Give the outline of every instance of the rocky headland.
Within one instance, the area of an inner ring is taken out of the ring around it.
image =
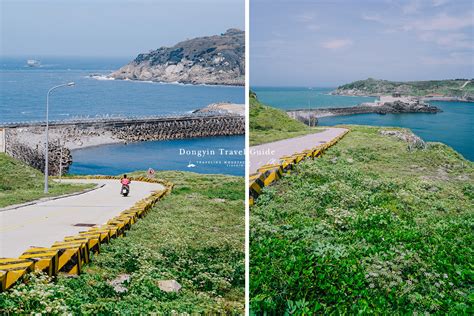
[[[195,38],[178,43],[172,47],[164,47],[145,53],[140,54],[131,62],[112,73],[107,77],[116,79],[150,81],[172,83],[195,84],[224,85],[236,85],[243,86],[245,82],[245,37],[243,31],[236,29],[229,29],[224,34]]]
[[[335,90],[330,93],[334,95],[359,96],[385,96],[390,95],[400,97],[406,96],[417,97],[421,100],[461,101],[462,102],[474,102],[474,81],[469,79],[436,80],[424,81],[415,81],[399,82],[369,78],[370,79],[356,81],[340,86]]]
[[[192,112],[195,113],[208,113],[229,114],[233,114],[241,116],[245,116],[245,104],[239,104],[223,102],[219,102],[221,103],[214,103],[207,106],[201,109],[199,109]]]

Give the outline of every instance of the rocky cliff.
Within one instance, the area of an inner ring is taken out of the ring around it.
[[[474,102],[474,81],[467,79],[442,80],[399,82],[369,78],[365,80],[361,80],[340,86],[331,94],[339,95],[362,96],[379,96],[388,95],[415,96],[430,99],[437,99],[450,98],[454,100]]]
[[[230,85],[245,85],[245,37],[243,31],[236,29],[229,29],[224,34],[195,38],[181,42],[171,47],[163,47],[146,53],[140,54],[131,62],[108,76],[112,78],[164,82],[175,82],[191,84]]]

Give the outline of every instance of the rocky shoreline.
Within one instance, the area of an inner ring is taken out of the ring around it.
[[[474,102],[474,81],[469,79],[458,79],[436,80],[399,82],[369,78],[368,79],[355,81],[338,87],[333,91],[329,93],[333,95],[356,96],[365,96],[378,97],[390,95],[401,97],[412,97],[417,98],[423,101],[446,101],[469,102]]]
[[[207,106],[201,109],[196,110],[191,113],[212,113],[237,115],[241,116],[245,116],[245,104],[236,104],[232,103],[223,102],[219,103],[214,103]]]
[[[440,96],[424,96],[420,97],[416,96],[410,96],[408,97],[416,98],[421,101],[425,102],[434,101],[459,102],[474,102],[474,98],[469,96],[467,97]],[[364,97],[382,97],[386,95],[382,93],[373,93],[367,94],[367,92],[356,90],[336,90],[329,93],[331,95],[351,96]]]
[[[311,119],[313,120],[318,118],[332,116],[339,116],[374,113],[383,115],[385,114],[408,113],[438,113],[443,111],[437,107],[436,107],[423,102],[418,99],[403,100],[395,99],[394,100],[382,102],[378,101],[371,103],[364,103],[360,105],[352,107],[332,108],[323,108],[310,110],[306,109],[292,110],[286,111],[289,116],[305,123]]]

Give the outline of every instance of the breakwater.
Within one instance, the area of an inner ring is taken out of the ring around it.
[[[245,133],[245,117],[237,115],[208,113],[210,114],[194,114],[178,116],[172,116],[129,118],[120,118],[68,121],[54,121],[50,123],[49,128],[50,139],[49,144],[49,165],[50,175],[57,175],[61,172],[66,173],[72,161],[71,150],[112,143],[124,143],[142,141],[168,140],[201,137],[241,135]],[[44,144],[45,122],[19,122],[4,124],[0,127],[4,129],[5,137],[5,150],[7,154],[22,161],[39,170],[44,170]]]
[[[320,108],[312,109],[299,109],[286,111],[289,116],[302,122],[308,125],[308,121],[315,120],[319,118],[331,116],[341,116],[359,114],[367,114],[371,113],[382,114],[409,113],[437,113],[443,111],[437,107],[418,101],[415,102],[405,102],[401,101],[387,102],[377,105],[372,103],[362,104],[357,106],[349,107]]]

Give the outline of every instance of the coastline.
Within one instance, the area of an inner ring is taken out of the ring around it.
[[[245,82],[240,83],[236,84],[217,83],[194,83],[190,81],[170,81],[148,80],[135,79],[123,78],[116,78],[109,75],[111,74],[105,75],[100,75],[92,74],[85,77],[96,80],[103,81],[126,81],[135,82],[150,83],[167,85],[192,86],[218,87],[245,87]]]
[[[439,108],[428,104],[414,97],[403,97],[381,96],[378,101],[364,103],[350,107],[303,109],[286,110],[287,114],[291,117],[301,121],[310,118],[319,118],[333,116],[344,116],[349,115],[374,113],[384,115],[384,114],[401,113],[437,113],[443,111]]]
[[[417,96],[407,95],[405,96],[401,96],[401,98],[415,98],[421,101],[427,101],[425,102],[434,101],[458,102],[474,103],[474,99],[468,99],[460,97],[448,96]],[[329,92],[329,95],[337,96],[356,97],[372,97],[379,98],[388,96],[387,94],[377,93],[373,94],[359,93],[349,92],[351,93],[338,92],[336,90]]]

